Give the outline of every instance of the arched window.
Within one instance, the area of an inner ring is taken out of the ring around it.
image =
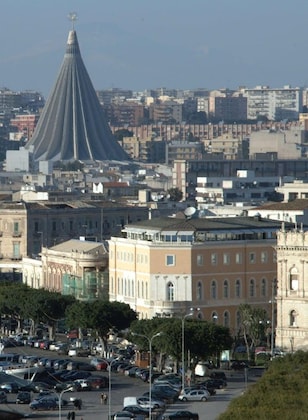
[[[290,290],[297,291],[298,289],[298,273],[296,268],[294,266],[290,271],[290,279],[289,283]]]
[[[230,325],[230,315],[228,311],[225,311],[223,315],[223,324],[225,327],[229,327]]]
[[[169,282],[167,285],[167,301],[174,301],[174,286],[172,282]]]
[[[132,291],[132,297],[135,297],[135,283],[133,279],[131,283]]]
[[[223,294],[224,298],[228,298],[229,296],[229,285],[228,280],[224,280],[223,289]]]
[[[217,324],[218,320],[218,316],[217,312],[213,312],[211,318],[213,323]]]
[[[237,298],[240,298],[241,296],[241,283],[239,279],[236,280],[235,289],[235,294]]]
[[[141,297],[144,298],[144,283],[142,280],[141,285]]]
[[[211,284],[211,297],[212,299],[216,299],[217,297],[217,287],[216,282],[214,279]]]
[[[291,326],[295,327],[296,325],[296,317],[297,315],[295,310],[292,310],[290,313],[290,326]]]
[[[145,283],[146,289],[146,294],[145,298],[148,299],[148,282]]]
[[[197,297],[196,295],[197,300],[202,300],[202,283],[200,282],[198,282],[197,287],[197,295],[196,293]]]
[[[239,330],[241,326],[241,314],[238,310],[236,313],[236,326],[237,330]]]
[[[261,296],[264,297],[266,296],[266,290],[267,284],[266,279],[263,278],[261,282]]]
[[[250,297],[254,297],[255,295],[255,283],[254,279],[252,279],[250,280],[249,289],[249,295]]]
[[[119,295],[120,291],[120,279],[118,276],[117,281],[117,292]]]

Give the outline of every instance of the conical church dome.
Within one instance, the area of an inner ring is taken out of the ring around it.
[[[81,56],[75,29],[69,32],[65,56],[57,80],[43,110],[32,138],[27,144],[26,148],[33,146],[34,159],[38,161],[45,160],[79,160],[83,161],[104,160],[128,160],[128,156],[114,138],[107,121]]]

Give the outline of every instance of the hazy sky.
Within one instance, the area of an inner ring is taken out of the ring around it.
[[[271,87],[279,87],[289,84],[295,87],[308,85],[308,0],[302,0],[105,0],[0,0],[0,87],[7,87],[13,90],[38,90],[46,96],[54,84],[64,56],[67,38],[72,23],[66,18],[70,12],[76,12],[79,18],[75,26],[83,60],[96,90],[114,87],[136,90],[161,87],[188,89],[201,87],[211,89],[229,87],[267,85]]]

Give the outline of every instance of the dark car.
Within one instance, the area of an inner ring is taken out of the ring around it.
[[[138,405],[131,405],[123,408],[123,411],[132,413],[137,416],[142,415],[145,417],[148,417],[149,415],[149,410],[144,408],[142,408]]]
[[[31,400],[31,393],[27,391],[22,391],[18,393],[16,399],[16,404],[30,404]]]
[[[208,389],[209,388],[222,389],[227,387],[227,383],[225,380],[221,379],[209,379],[201,383],[203,385]]]
[[[193,413],[189,411],[181,410],[183,411],[178,411],[170,413],[167,413],[162,416],[162,420],[199,420],[199,416],[198,413]]]
[[[222,380],[227,381],[227,378],[225,373],[221,371],[213,371],[209,376],[211,377],[209,378],[216,379],[224,379]]]
[[[233,370],[243,370],[247,368],[249,368],[249,363],[247,361],[241,360],[235,360],[231,362],[230,368]]]
[[[46,396],[41,398],[33,400],[29,405],[30,409],[35,410],[57,410],[59,407],[59,401],[57,397],[50,396]],[[65,407],[68,403],[68,401],[67,400],[61,399],[61,405]]]
[[[109,380],[107,377],[103,376],[90,376],[87,380],[92,390],[93,389],[100,389],[105,388],[109,386]]]

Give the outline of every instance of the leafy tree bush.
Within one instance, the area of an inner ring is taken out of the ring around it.
[[[308,352],[299,351],[293,354],[289,354],[282,358],[274,359],[267,370],[257,383],[249,387],[245,393],[240,397],[232,401],[229,406],[227,411],[219,416],[219,420],[240,420],[244,419],[263,420],[279,420],[291,418],[293,420],[303,420],[308,418],[308,401],[307,397],[308,389]]]

